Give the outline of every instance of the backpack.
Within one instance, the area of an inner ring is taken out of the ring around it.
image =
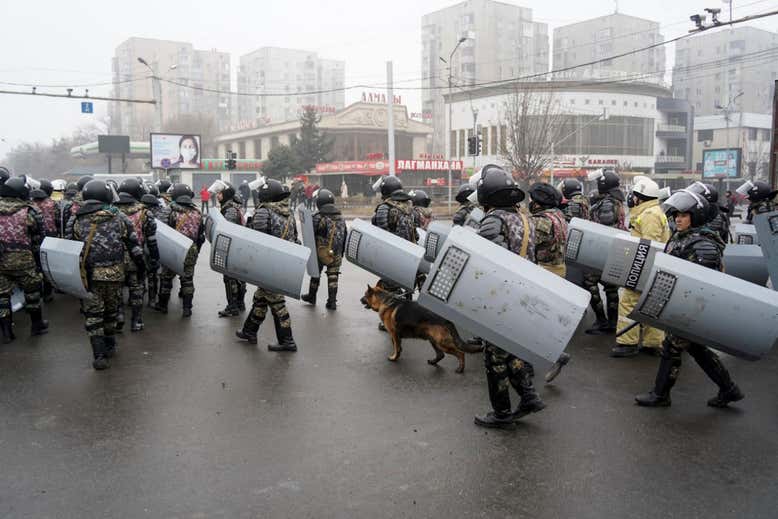
[[[128,218],[131,222],[138,242],[141,247],[144,245],[145,238],[143,228],[146,222],[145,210],[141,209],[130,214],[126,214]]]
[[[197,243],[201,221],[201,216],[199,212],[193,209],[180,211],[174,211],[174,218],[176,222],[175,229]]]
[[[30,250],[31,244],[31,240],[27,230],[27,220],[29,208],[25,207],[11,214],[0,214],[0,243],[5,251],[9,251]]]

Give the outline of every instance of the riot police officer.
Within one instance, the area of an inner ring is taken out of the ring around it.
[[[83,202],[83,197],[82,192],[87,183],[94,179],[90,176],[83,176],[76,182],[76,187],[77,191],[73,197],[67,200],[62,206],[62,215],[63,235],[64,233],[64,227],[72,216],[73,217],[79,210]],[[69,192],[66,188],[66,194]]]
[[[776,209],[776,204],[775,199],[778,194],[778,190],[774,190],[765,182],[761,181],[751,182],[749,181],[736,191],[740,193],[745,193],[750,203],[748,208],[746,222],[752,224],[755,215],[771,212]]]
[[[0,166],[0,185],[4,184],[10,177],[11,179],[11,174],[9,170],[6,168],[2,166]]]
[[[144,295],[146,284],[146,272],[156,272],[159,267],[159,252],[156,239],[156,222],[153,214],[141,200],[146,191],[137,179],[127,179],[122,182],[118,189],[119,201],[115,204],[119,209],[131,222],[140,247],[148,252],[145,256],[146,266],[142,275],[135,267],[134,263],[126,253],[125,262],[125,283],[129,290],[129,302],[131,309],[131,332],[141,331],[144,327],[142,312]],[[120,308],[117,329],[121,329],[124,321],[123,300],[120,300]]]
[[[573,218],[589,219],[589,210],[590,212],[589,200],[583,194],[583,184],[578,180],[571,177],[560,182],[559,187],[566,201],[562,207],[562,210],[568,223]]]
[[[47,334],[48,322],[43,320],[40,297],[41,281],[39,258],[39,249],[44,236],[44,226],[40,213],[29,203],[29,189],[24,179],[17,177],[8,179],[0,185],[0,327],[3,345],[9,343],[14,339],[11,297],[14,287],[18,285],[25,293],[25,307],[31,319],[31,336]]]
[[[463,183],[458,190],[455,199],[461,205],[459,207],[453,216],[453,224],[455,225],[464,226],[468,216],[477,206],[475,203],[471,202],[468,198],[474,191],[473,187],[468,183]]]
[[[83,311],[85,318],[85,326],[93,352],[93,368],[97,370],[109,368],[108,360],[115,354],[116,346],[115,329],[125,274],[125,251],[129,254],[140,276],[146,275],[143,253],[130,220],[113,205],[113,192],[107,184],[100,180],[91,180],[82,190],[83,204],[75,215],[70,218],[66,230],[66,238],[84,242],[82,265],[82,275],[89,291],[89,297],[83,300]]]
[[[328,297],[326,308],[335,311],[338,288],[338,282],[346,240],[346,224],[339,210],[335,205],[335,197],[330,190],[322,188],[318,192],[315,201],[318,211],[312,218],[312,223],[316,238],[319,272],[326,268],[327,275]],[[302,300],[312,305],[316,305],[316,296],[320,283],[320,277],[311,277],[308,294],[303,296]]]
[[[478,231],[479,235],[535,263],[535,229],[531,219],[522,213],[517,205],[523,200],[525,195],[508,173],[495,165],[483,170],[477,187],[478,201],[486,212]],[[485,342],[484,358],[489,394],[492,410],[484,415],[476,416],[474,420],[477,425],[495,428],[511,428],[517,419],[545,408],[533,385],[533,368],[531,364],[505,351],[493,344]],[[509,391],[509,384],[520,394],[521,401],[515,412],[512,410]]]
[[[709,216],[706,226],[710,229],[718,233],[722,240],[726,243],[730,242],[729,219],[729,209],[718,204],[719,197],[718,190],[712,184],[704,183],[697,181],[690,185],[687,189],[704,197],[708,203],[709,209]]]
[[[596,174],[598,198],[590,207],[590,221],[622,230],[626,230],[625,224],[624,195],[620,188],[620,179],[614,171],[601,171]],[[600,282],[599,275],[587,272],[584,276],[584,286],[591,294],[590,304],[595,314],[596,320],[592,328],[588,329],[585,333],[597,335],[615,333],[617,324],[619,299],[618,287],[612,284],[602,283],[606,296],[606,306],[603,306],[599,286]]]
[[[415,244],[418,239],[415,227],[410,196],[402,190],[402,183],[397,177],[392,175],[383,177],[380,181],[380,192],[383,200],[376,208],[372,220],[373,224]]]
[[[637,395],[635,399],[638,405],[649,407],[665,407],[671,405],[670,392],[678,377],[682,361],[682,352],[687,351],[707,375],[719,388],[718,394],[707,402],[709,406],[720,408],[745,397],[737,385],[733,382],[729,373],[715,353],[705,346],[668,333],[663,343],[662,355],[653,390],[646,394]],[[675,219],[677,230],[666,245],[665,253],[687,260],[715,270],[723,270],[722,257],[725,245],[718,234],[705,227],[709,214],[708,204],[704,197],[692,192],[684,190],[675,193],[663,203],[663,207],[669,216]],[[690,303],[690,312],[695,312]]]
[[[629,223],[631,235],[641,239],[666,243],[670,236],[667,218],[660,207],[658,198],[661,193],[658,184],[646,176],[636,176],[634,180],[634,184],[628,200],[630,210]],[[655,328],[643,325],[639,325],[616,337],[616,344],[611,351],[611,356],[616,358],[633,357],[641,351],[658,356],[664,336],[662,331]],[[637,304],[641,293],[628,288],[622,288],[619,301],[618,312],[618,326],[623,329],[633,323],[628,317]]]
[[[415,228],[420,228],[426,231],[433,218],[432,211],[429,207],[431,203],[431,199],[425,191],[421,190],[414,190],[409,193],[410,197],[411,195],[414,224]]]
[[[170,205],[174,198],[170,191],[172,184],[169,180],[165,179],[160,179],[156,183],[161,201],[160,201],[163,205],[168,206]]]
[[[209,191],[218,201],[220,205],[220,211],[227,221],[239,225],[245,225],[244,209],[242,202],[239,202],[239,195],[230,183],[218,180],[210,186]],[[219,317],[226,317],[237,316],[241,311],[245,310],[245,301],[244,297],[246,283],[239,280],[225,275],[223,279],[227,301],[226,307],[222,310],[218,312]]]
[[[290,315],[285,304],[284,296],[267,290],[258,286],[254,295],[252,308],[241,330],[236,331],[236,336],[253,344],[257,344],[257,332],[264,321],[269,307],[273,317],[278,344],[268,346],[268,350],[278,352],[282,351],[297,352],[297,346],[293,338]],[[290,192],[277,180],[269,179],[258,190],[258,197],[259,205],[256,209],[252,219],[252,229],[271,235],[281,239],[297,243],[297,234],[294,218],[289,208],[289,199]]]
[[[39,181],[40,187],[30,192],[30,197],[41,217],[43,223],[44,235],[48,237],[59,237],[58,229],[61,227],[59,220],[61,216],[56,202],[51,198],[54,188],[51,182],[45,178]],[[43,298],[44,302],[48,302],[52,300],[53,296],[53,288],[50,282],[44,278],[43,281]]]
[[[186,184],[178,183],[171,187],[169,194],[172,200],[163,222],[192,240],[193,244],[186,256],[184,267],[184,275],[180,277],[182,300],[182,317],[191,317],[194,291],[194,271],[200,248],[205,240],[205,235],[203,219],[201,213],[193,201],[194,195],[190,187]],[[160,289],[157,302],[152,308],[163,313],[167,313],[172,286],[176,273],[167,267],[162,267],[160,277]]]

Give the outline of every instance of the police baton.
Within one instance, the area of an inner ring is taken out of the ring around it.
[[[616,332],[616,337],[618,337],[628,332],[641,323],[637,321],[634,322],[628,326]]]

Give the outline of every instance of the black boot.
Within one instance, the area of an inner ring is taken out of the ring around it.
[[[142,315],[142,306],[140,307],[133,307],[131,311],[132,312],[131,319],[131,331],[134,332],[140,331],[144,329],[144,325]]]
[[[594,309],[596,319],[594,323],[591,328],[585,330],[585,333],[591,335],[604,335],[608,333],[609,323],[604,311],[601,309]]]
[[[319,282],[318,278],[311,278],[309,285],[309,290],[307,294],[301,297],[301,300],[314,306],[316,305],[316,299],[319,286]]]
[[[492,411],[491,411],[483,415],[478,415],[474,417],[474,423],[479,426],[488,428],[503,429],[510,430],[515,428],[515,423],[511,414],[500,415]]]
[[[525,362],[525,367],[522,368],[518,387],[515,387],[521,398],[520,404],[512,416],[515,421],[529,414],[541,411],[546,407],[545,403],[541,400],[534,387],[532,376],[534,371],[531,365]]]
[[[251,344],[257,344],[257,335],[260,325],[253,322],[250,314],[245,321],[242,329],[237,331],[236,332],[236,336],[241,339],[247,341]]]
[[[166,314],[168,313],[168,305],[170,297],[170,294],[162,294],[160,293],[158,297],[156,302],[150,307],[153,309],[161,313]]]
[[[337,295],[337,291],[338,291],[337,287],[329,287],[328,290],[328,299],[325,307],[330,310],[336,310],[337,306],[337,300],[336,302]]]
[[[49,325],[47,321],[42,318],[42,309],[39,308],[34,310],[28,311],[31,319],[31,335],[34,336],[42,335],[47,333]]]
[[[15,340],[15,336],[13,332],[13,321],[12,314],[0,320],[0,329],[2,332],[2,344],[8,344]]]
[[[244,312],[246,309],[245,301],[246,291],[246,284],[241,282],[237,297],[236,306],[239,312]]]
[[[563,352],[560,356],[549,371],[545,375],[545,382],[550,383],[560,374],[563,367],[568,364],[571,358],[569,354]]]
[[[297,346],[293,338],[291,327],[286,328],[282,326],[280,320],[274,316],[274,321],[278,344],[268,345],[268,351],[279,352],[285,351],[292,352],[297,352]]]
[[[125,315],[124,306],[125,305],[121,304],[118,310],[117,317],[115,324],[115,329],[116,333],[123,333],[123,327],[125,323]]]
[[[624,358],[637,356],[639,353],[639,349],[638,345],[617,344],[618,343],[612,348],[610,356],[614,358]]]
[[[109,359],[113,358],[117,350],[117,344],[115,336],[111,335],[112,336],[103,336],[105,346],[104,351],[105,357]]]
[[[182,317],[186,318],[191,317],[192,313],[193,296],[189,295],[190,296],[184,296],[183,299]]]
[[[671,404],[670,391],[676,381],[678,373],[679,362],[663,352],[656,377],[654,389],[648,393],[635,396],[636,405],[647,407],[669,407]]]
[[[233,317],[239,315],[239,309],[235,306],[233,302],[228,302],[227,306],[222,310],[217,313],[220,318],[227,317]]]
[[[728,371],[721,362],[720,358],[708,348],[703,346],[689,348],[689,353],[708,376],[719,388],[718,394],[714,397],[708,400],[707,405],[712,407],[721,408],[727,407],[729,403],[738,401],[743,399],[744,395],[739,388],[732,380]]]
[[[606,302],[607,322],[608,324],[607,329],[608,333],[615,333],[617,329],[618,323],[618,315],[619,297],[617,291],[614,296],[608,297],[610,295],[606,293]]]
[[[104,370],[110,367],[108,360],[105,353],[105,338],[102,336],[91,336],[90,341],[93,352],[93,361],[92,365],[95,370]]]

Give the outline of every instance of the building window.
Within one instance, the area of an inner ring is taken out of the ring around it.
[[[498,129],[496,126],[492,126],[491,129],[490,152],[491,155],[498,155],[497,145],[498,133]]]
[[[457,132],[453,129],[450,133],[450,141],[449,146],[450,144],[449,154],[450,158],[457,157]]]
[[[590,100],[589,99],[585,99],[585,105],[589,105],[590,104]]]
[[[697,133],[697,142],[710,141],[714,140],[713,139],[713,135],[714,133],[712,129],[710,130],[698,130]]]
[[[255,140],[254,141],[254,158],[259,159],[263,158],[262,157],[262,152],[261,139],[257,139]]]
[[[489,136],[489,127],[484,126],[481,131],[482,147],[482,154],[487,154],[488,152]]]
[[[279,146],[279,140],[278,136],[272,136],[271,138],[270,149],[272,150]]]
[[[459,150],[458,157],[460,158],[466,156],[465,153],[465,131],[460,129],[459,134]]]
[[[611,105],[614,106],[616,106],[617,102],[615,99],[611,101]]]
[[[754,128],[747,128],[748,132],[748,140],[757,140],[758,129]]]
[[[507,126],[501,124],[500,129],[500,150],[502,151],[507,149]]]
[[[243,159],[247,158],[246,157],[246,145],[245,141],[240,141],[238,147],[238,158]]]
[[[600,99],[598,102],[599,105],[604,105],[604,100]]]

